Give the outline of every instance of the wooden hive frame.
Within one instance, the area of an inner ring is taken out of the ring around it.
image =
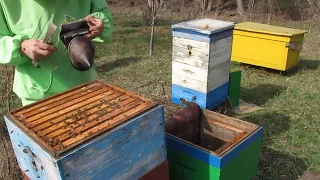
[[[7,114],[6,118],[27,134],[47,152],[57,158],[71,151],[77,147],[107,131],[116,127],[124,123],[143,112],[156,106],[152,101],[112,85],[108,85],[101,81],[94,81],[73,88],[69,90],[47,98],[32,104],[13,110]]]

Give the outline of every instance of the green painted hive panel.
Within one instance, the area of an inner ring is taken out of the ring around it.
[[[249,180],[254,177],[258,169],[258,165],[260,153],[261,143],[261,139],[257,139],[257,140],[235,158],[229,162],[226,166],[221,169],[212,166],[186,154],[169,147],[167,148],[169,165],[170,180],[233,180],[237,179],[242,180]]]
[[[249,179],[254,177],[258,166],[260,152],[263,128],[257,125],[224,115],[203,109],[202,112],[202,116],[198,125],[187,127],[195,130],[177,128],[178,127],[183,127],[181,123],[193,123],[189,121],[179,120],[171,120],[169,123],[176,121],[181,124],[170,129],[170,131],[167,131],[166,140],[170,173],[170,179],[180,179],[184,180],[201,179],[205,180],[209,179],[224,180],[229,180],[236,179]],[[186,139],[185,133],[191,133],[190,136],[199,138],[199,140],[190,142]],[[176,131],[172,130],[176,128]],[[199,127],[194,127],[199,125]]]

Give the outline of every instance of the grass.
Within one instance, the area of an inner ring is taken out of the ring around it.
[[[304,29],[309,31],[305,39],[305,44],[300,63],[296,70],[284,76],[274,73],[266,73],[260,69],[248,68],[232,64],[242,70],[242,81],[241,98],[246,101],[260,106],[265,109],[250,114],[242,115],[232,115],[240,119],[255,123],[264,127],[264,140],[258,174],[256,179],[295,179],[305,171],[318,168],[320,164],[320,123],[318,119],[320,111],[320,92],[320,82],[319,78],[320,72],[320,54],[318,48],[320,44],[320,29],[318,25],[308,22],[297,22],[279,21],[272,24]],[[156,27],[155,46],[155,53],[153,57],[148,56],[149,50],[149,36],[150,28],[142,23],[138,17],[129,13],[122,13],[114,12],[115,30],[113,37],[113,42],[109,44],[97,44],[97,57],[96,61],[101,79],[107,82],[145,96],[165,105],[167,117],[180,108],[170,102],[171,94],[171,53],[172,41],[170,25],[173,24],[165,21]],[[12,174],[18,174],[16,165],[11,163]],[[3,102],[0,110],[1,114],[5,114],[6,110]],[[14,107],[19,105],[19,101],[15,98]],[[10,160],[14,159],[13,155],[9,155]],[[7,142],[9,145],[9,139],[5,138]],[[10,146],[6,149],[10,152]]]
[[[305,171],[317,168],[320,164],[320,145],[319,141],[320,135],[320,123],[318,120],[320,109],[318,105],[320,101],[320,95],[319,91],[320,87],[319,79],[320,67],[320,55],[316,48],[320,46],[320,40],[317,34],[320,32],[319,26],[305,22],[274,22],[272,24],[308,30],[309,32],[306,36],[304,49],[301,55],[301,60],[299,65],[296,70],[284,76],[274,73],[266,73],[258,69],[239,66],[243,73],[242,80],[241,98],[246,101],[263,107],[264,109],[251,114],[241,115],[232,115],[243,120],[255,123],[264,127],[264,141],[257,179],[295,179]],[[152,58],[148,56],[149,31],[149,27],[138,22],[137,17],[131,16],[116,17],[115,22],[119,24],[116,28],[113,38],[113,43],[109,45],[101,45],[100,47],[98,64],[110,64],[105,66],[109,71],[100,74],[100,78],[122,87],[144,95],[161,102],[165,102],[166,111],[172,111],[172,107],[177,108],[170,103],[171,73],[171,33],[170,24],[160,26],[156,27],[155,54]],[[153,81],[157,79],[157,83],[152,84],[142,88],[135,88]],[[165,96],[162,96],[161,84],[165,86]],[[239,65],[233,64],[234,68]],[[119,48],[122,44],[123,48]]]

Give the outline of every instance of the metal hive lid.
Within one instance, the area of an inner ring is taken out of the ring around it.
[[[216,33],[229,29],[234,28],[235,24],[234,22],[224,21],[212,19],[194,19],[196,20],[192,20],[175,24],[170,27],[173,29],[183,29],[192,31],[196,32],[210,35]]]
[[[50,154],[56,157],[60,156],[66,153],[93,138],[114,128],[156,105],[150,100],[121,89],[114,86],[105,84],[101,81],[95,81],[74,88],[54,96],[49,97],[38,102],[12,111],[7,115],[8,119],[18,126],[42,147],[46,151]]]

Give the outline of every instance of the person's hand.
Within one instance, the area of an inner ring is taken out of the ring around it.
[[[27,56],[31,59],[35,61],[37,61],[42,59],[53,54],[53,52],[57,50],[58,49],[53,46],[52,47],[52,43],[46,44],[45,42],[44,44],[42,40],[24,40],[21,44],[20,50],[22,54]]]
[[[89,32],[90,30],[89,34],[86,35],[87,38],[93,39],[100,36],[104,30],[104,22],[100,19],[90,15],[85,18],[85,19],[88,24],[90,27]]]

